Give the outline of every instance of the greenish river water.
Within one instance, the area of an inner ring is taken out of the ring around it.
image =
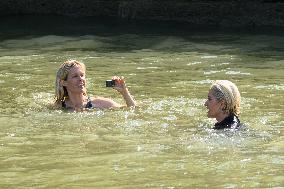
[[[284,37],[283,32],[268,29],[264,32],[239,30],[234,32],[208,29],[193,29],[172,24],[142,23],[126,23],[111,21],[93,21],[89,19],[36,17],[18,17],[1,18],[0,39],[0,188],[54,188],[66,189],[91,188],[106,188],[121,189],[144,188],[178,189],[185,188],[284,188]],[[135,109],[97,110],[79,113],[70,113],[48,108],[53,101],[55,76],[56,71],[60,64],[67,59],[76,59],[85,63],[87,67],[88,92],[90,96],[99,96],[110,97],[121,103],[121,98],[115,91],[104,87],[104,81],[115,75],[125,75],[129,89],[141,107]],[[248,126],[249,131],[232,133],[218,132],[210,130],[215,121],[206,117],[207,111],[204,105],[211,82],[217,79],[228,79],[237,84],[242,96],[242,112],[239,119]]]

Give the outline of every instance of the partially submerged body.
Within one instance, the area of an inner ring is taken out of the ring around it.
[[[207,115],[209,118],[215,118],[217,121],[213,128],[214,129],[218,130],[223,129],[240,129],[242,126],[238,117],[238,116],[240,112],[240,105],[241,97],[238,89],[236,85],[233,83],[227,80],[216,80],[212,85],[208,93],[208,98],[204,105],[206,106],[208,110]]]
[[[232,129],[237,130],[242,128],[243,126],[243,125],[240,121],[238,117],[232,114],[233,115],[230,115],[224,119],[220,122],[215,123],[214,127],[212,128],[216,130],[227,129]]]
[[[75,60],[70,60],[63,63],[59,69],[57,73],[56,82],[56,98],[55,105],[57,108],[61,108],[66,109],[72,111],[81,111],[85,109],[100,108],[100,109],[109,108],[119,108],[124,106],[131,107],[136,106],[136,103],[134,99],[131,95],[126,86],[125,81],[123,77],[122,78],[115,76],[112,78],[115,82],[114,89],[120,93],[125,101],[126,105],[122,105],[116,102],[111,99],[102,97],[91,98],[87,96],[86,82],[85,71],[86,73],[85,65],[82,63]]]

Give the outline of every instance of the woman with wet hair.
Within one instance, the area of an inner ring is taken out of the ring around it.
[[[207,115],[209,118],[215,118],[217,121],[214,126],[213,129],[239,129],[242,125],[239,120],[238,116],[240,112],[240,106],[241,98],[240,93],[236,85],[230,81],[226,80],[216,80],[211,86],[208,94],[208,98],[204,105],[206,106],[208,110]]]
[[[68,60],[61,65],[57,72],[56,78],[55,89],[55,103],[56,107],[66,109],[73,111],[81,111],[85,109],[98,108],[114,108],[123,107],[123,105],[119,104],[112,100],[108,98],[98,97],[92,98],[87,95],[86,82],[86,68],[84,64],[78,61],[74,60]],[[123,97],[126,103],[127,107],[132,107],[137,105],[135,101],[129,92],[126,86],[124,78],[115,76],[112,78],[115,82],[114,89],[118,91]]]

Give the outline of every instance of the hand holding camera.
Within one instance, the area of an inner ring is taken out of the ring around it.
[[[123,97],[128,107],[135,106],[136,106],[136,102],[135,101],[128,90],[125,83],[124,77],[113,76],[112,80],[106,80],[106,87],[111,87],[119,92]]]
[[[111,87],[117,90],[117,91],[122,93],[122,92],[126,91],[126,86],[125,82],[124,77],[121,77],[115,76],[111,79],[113,80],[106,80],[106,87]]]

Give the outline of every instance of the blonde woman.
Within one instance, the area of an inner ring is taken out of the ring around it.
[[[208,98],[204,105],[206,106],[208,110],[207,115],[209,118],[214,118],[218,121],[215,124],[213,129],[239,129],[242,125],[239,120],[238,116],[240,112],[240,104],[241,98],[240,93],[236,85],[233,83],[227,80],[216,80],[211,86],[208,94]]]
[[[87,94],[86,83],[86,68],[84,64],[78,61],[74,60],[68,60],[61,65],[57,72],[56,80],[55,97],[56,98],[55,103],[56,107],[66,109],[73,111],[80,111],[85,109],[96,108],[114,108],[123,107],[123,105],[119,104],[112,100],[108,98],[98,97],[94,98],[90,98]],[[121,78],[114,75],[113,80],[115,80],[115,84],[113,88],[121,94],[125,101],[128,107],[137,106],[135,101],[129,92],[126,86],[124,78]]]

